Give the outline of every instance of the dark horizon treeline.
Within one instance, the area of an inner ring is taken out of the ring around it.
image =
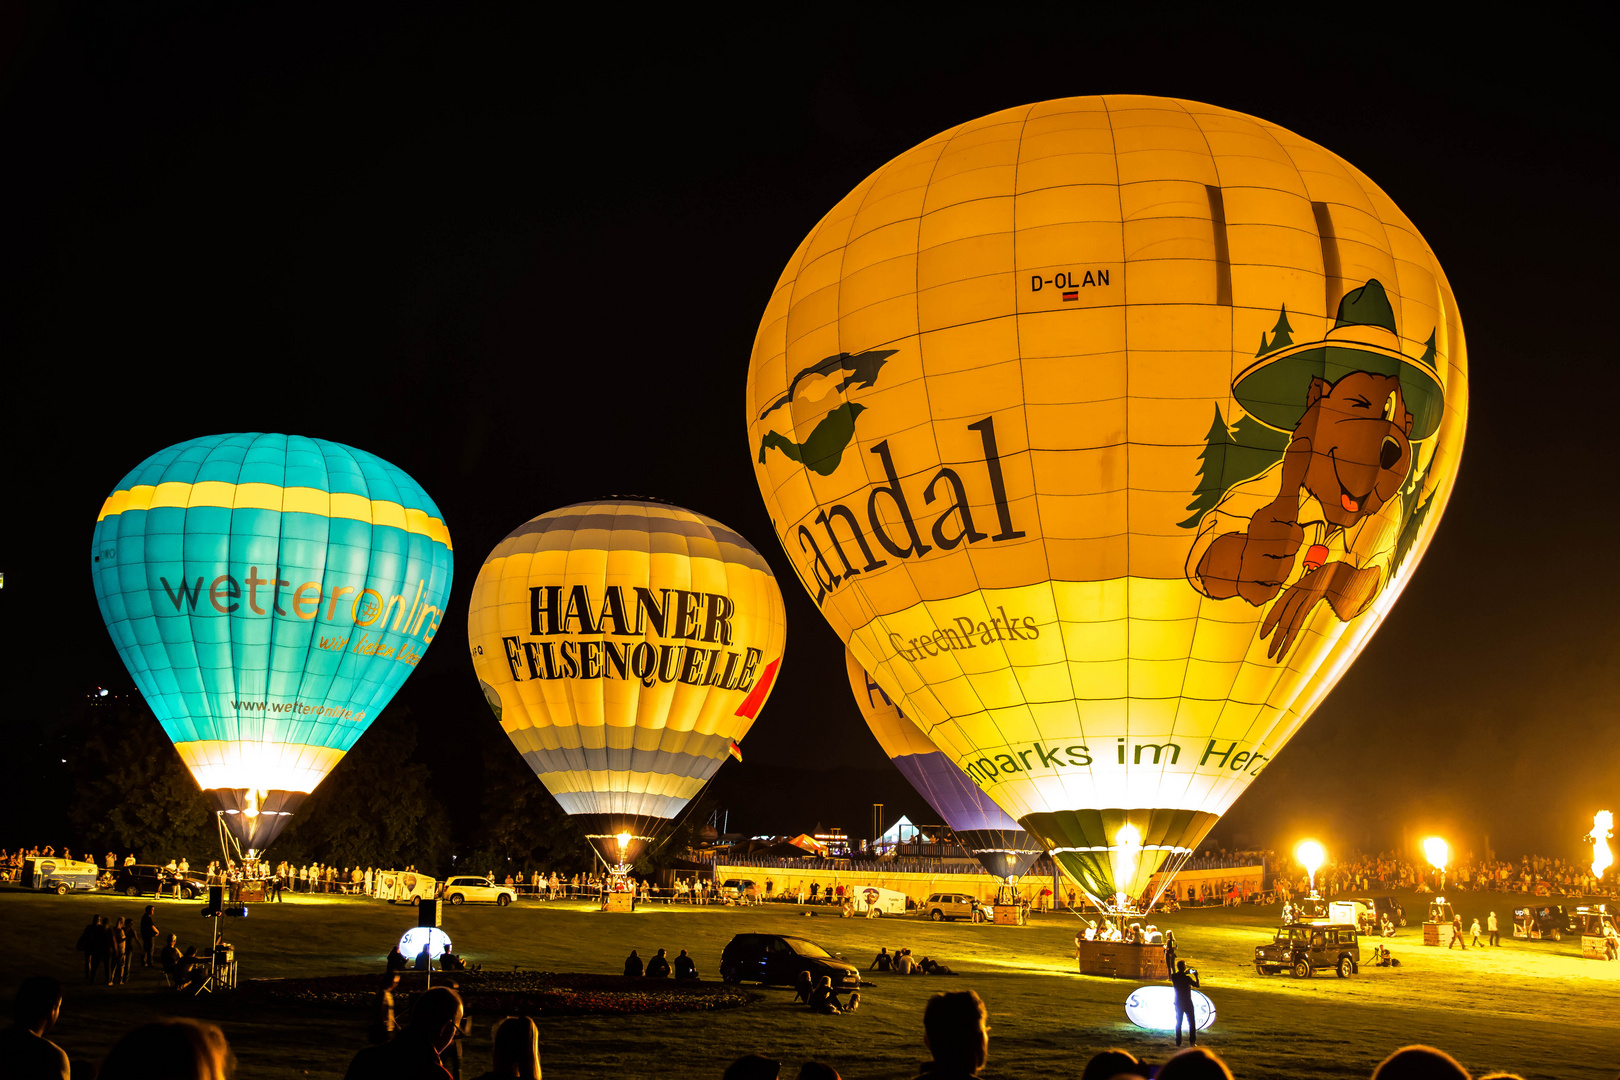
[[[587,842],[494,722],[426,722],[405,705],[386,708],[300,809],[293,822],[268,850],[270,860],[352,867],[401,868],[410,864],[430,873],[552,870],[583,873],[599,868]],[[159,864],[184,855],[195,868],[220,857],[221,846],[212,805],[186,769],[161,726],[137,693],[127,692],[105,698],[87,698],[52,726],[36,721],[13,738],[4,802],[16,810],[0,816],[0,848],[50,846],[101,861],[108,851]],[[688,847],[712,807],[706,798],[698,800],[637,870],[649,873]]]

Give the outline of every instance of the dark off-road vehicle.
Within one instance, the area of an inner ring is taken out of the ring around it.
[[[808,972],[813,982],[823,975],[830,976],[833,988],[841,992],[856,989],[860,986],[860,973],[856,967],[806,939],[793,936],[751,933],[736,935],[724,949],[720,964],[720,972],[724,982],[736,984],[746,979],[768,984],[795,985],[800,972]]]
[[[1298,978],[1311,977],[1317,969],[1334,969],[1340,978],[1344,978],[1358,972],[1361,957],[1358,927],[1348,923],[1314,922],[1278,927],[1272,942],[1256,947],[1254,961],[1257,973],[1267,975],[1289,970]]]

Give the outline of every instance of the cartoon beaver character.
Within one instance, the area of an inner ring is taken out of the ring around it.
[[[1400,354],[1392,307],[1380,282],[1371,280],[1342,299],[1334,327],[1325,340],[1292,347],[1286,343],[1286,312],[1278,327],[1286,347],[1263,349],[1260,358],[1234,381],[1233,394],[1252,419],[1287,438],[1279,460],[1258,475],[1227,487],[1214,507],[1197,520],[1198,533],[1187,563],[1187,578],[1198,591],[1216,600],[1238,597],[1257,607],[1275,601],[1262,622],[1260,639],[1272,638],[1267,657],[1285,659],[1314,607],[1324,599],[1339,619],[1349,621],[1365,611],[1387,583],[1398,536],[1412,508],[1401,494],[1413,471],[1415,446],[1436,433],[1443,408],[1443,390],[1432,364],[1433,344],[1420,361]]]

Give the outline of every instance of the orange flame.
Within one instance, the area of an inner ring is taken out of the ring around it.
[[[1595,813],[1593,830],[1587,835],[1593,845],[1592,871],[1595,877],[1601,878],[1606,870],[1613,864],[1613,858],[1607,840],[1612,835],[1613,821],[1613,813],[1606,810]]]

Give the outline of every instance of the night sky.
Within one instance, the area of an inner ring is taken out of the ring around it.
[[[860,770],[887,768],[848,695],[841,649],[783,559],[753,481],[743,415],[743,383],[758,318],[784,262],[819,217],[875,167],[948,126],[1009,106],[1070,94],[1152,93],[1200,100],[1272,120],[1344,156],[1382,186],[1425,234],[1453,283],[1468,337],[1473,407],[1459,483],[1431,549],[1389,621],[1321,709],[1218,828],[1217,842],[1282,846],[1305,829],[1372,848],[1444,828],[1465,848],[1577,856],[1593,809],[1620,809],[1617,515],[1616,232],[1620,205],[1607,15],[1503,28],[1492,38],[1366,6],[1308,23],[1282,17],[1096,15],[1095,5],[1047,5],[965,21],[923,15],[878,22],[805,7],[784,23],[649,22],[621,7],[593,26],[556,21],[557,5],[350,10],[219,12],[199,3],[0,7],[0,307],[10,488],[0,546],[7,716],[50,719],[96,684],[129,685],[96,609],[86,555],[96,512],[117,481],[147,455],[185,438],[226,431],[286,431],[353,443],[406,468],[440,504],[456,543],[457,583],[437,645],[395,699],[444,726],[491,723],[465,652],[465,603],[483,555],[512,528],[543,510],[609,493],[653,495],[713,516],[748,536],[774,565],[788,605],[789,645],[782,679],[721,790],[788,768],[826,771],[830,805],[870,803]],[[796,808],[806,827],[832,815],[810,801]]]

